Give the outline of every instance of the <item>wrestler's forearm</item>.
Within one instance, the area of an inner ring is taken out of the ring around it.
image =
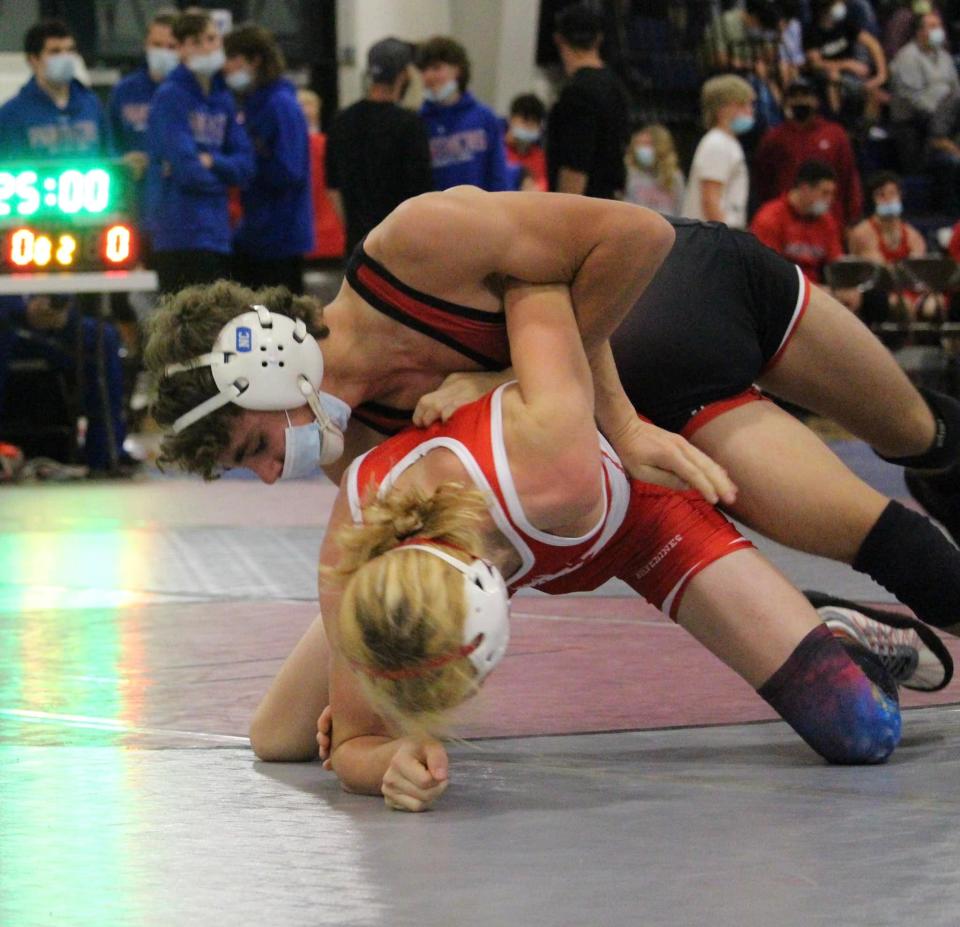
[[[349,739],[335,748],[331,756],[333,769],[346,790],[357,794],[380,795],[383,778],[401,744],[401,739],[374,735],[364,735]]]
[[[606,226],[598,231],[597,241],[576,271],[570,285],[576,315],[586,350],[590,351],[609,338],[644,291],[672,247],[675,237],[673,227],[655,212],[639,207],[620,207],[611,211]]]
[[[588,353],[594,385],[595,415],[598,427],[616,448],[619,438],[628,432],[631,426],[636,422],[637,414],[626,394],[621,383],[609,342],[605,341]]]

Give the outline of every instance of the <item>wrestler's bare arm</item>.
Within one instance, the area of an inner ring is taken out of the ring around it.
[[[588,351],[608,338],[645,289],[673,244],[674,232],[669,223],[653,211],[621,202],[555,193],[488,193],[472,187],[457,187],[441,193],[427,194],[404,202],[368,238],[370,252],[380,256],[403,281],[441,297],[487,286],[494,279],[512,278],[532,283],[564,283],[570,286],[581,335]]]

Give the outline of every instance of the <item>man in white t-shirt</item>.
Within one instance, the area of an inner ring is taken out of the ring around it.
[[[710,79],[702,86],[701,99],[704,123],[708,130],[698,145],[693,160],[683,206],[683,215],[690,218],[723,222],[734,228],[745,228],[749,185],[749,177],[745,156],[737,136],[750,131],[754,124],[753,108],[755,97],[754,91],[746,81],[736,75],[722,75]]]

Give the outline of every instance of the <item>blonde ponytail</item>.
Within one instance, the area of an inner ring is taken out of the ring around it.
[[[364,507],[364,524],[346,526],[336,536],[342,554],[337,566],[324,575],[344,583],[339,620],[339,647],[344,657],[358,670],[362,686],[375,709],[405,732],[443,732],[447,714],[476,691],[475,670],[467,658],[452,659],[429,667],[430,662],[455,653],[461,647],[465,614],[462,574],[438,558],[423,550],[393,550],[410,538],[441,543],[448,554],[461,552],[465,560],[484,554],[481,527],[487,509],[483,494],[454,483],[445,483],[429,494],[419,488],[389,491],[383,499],[371,498]]]

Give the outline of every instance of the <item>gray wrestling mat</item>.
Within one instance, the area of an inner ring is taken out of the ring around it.
[[[814,925],[955,927],[960,900],[955,861],[958,852],[956,766],[960,737],[956,708],[909,712],[906,739],[889,765],[871,768],[827,768],[780,724],[487,742],[453,751],[453,782],[439,810],[423,816],[387,812],[378,800],[345,794],[317,765],[252,764],[249,751],[211,737],[184,748],[144,735],[138,747],[2,747],[0,833],[4,834],[0,887],[0,923],[22,927],[67,923],[73,927],[188,927],[213,923],[271,927],[287,924],[387,927],[571,927],[582,924],[633,927],[810,927]]]

